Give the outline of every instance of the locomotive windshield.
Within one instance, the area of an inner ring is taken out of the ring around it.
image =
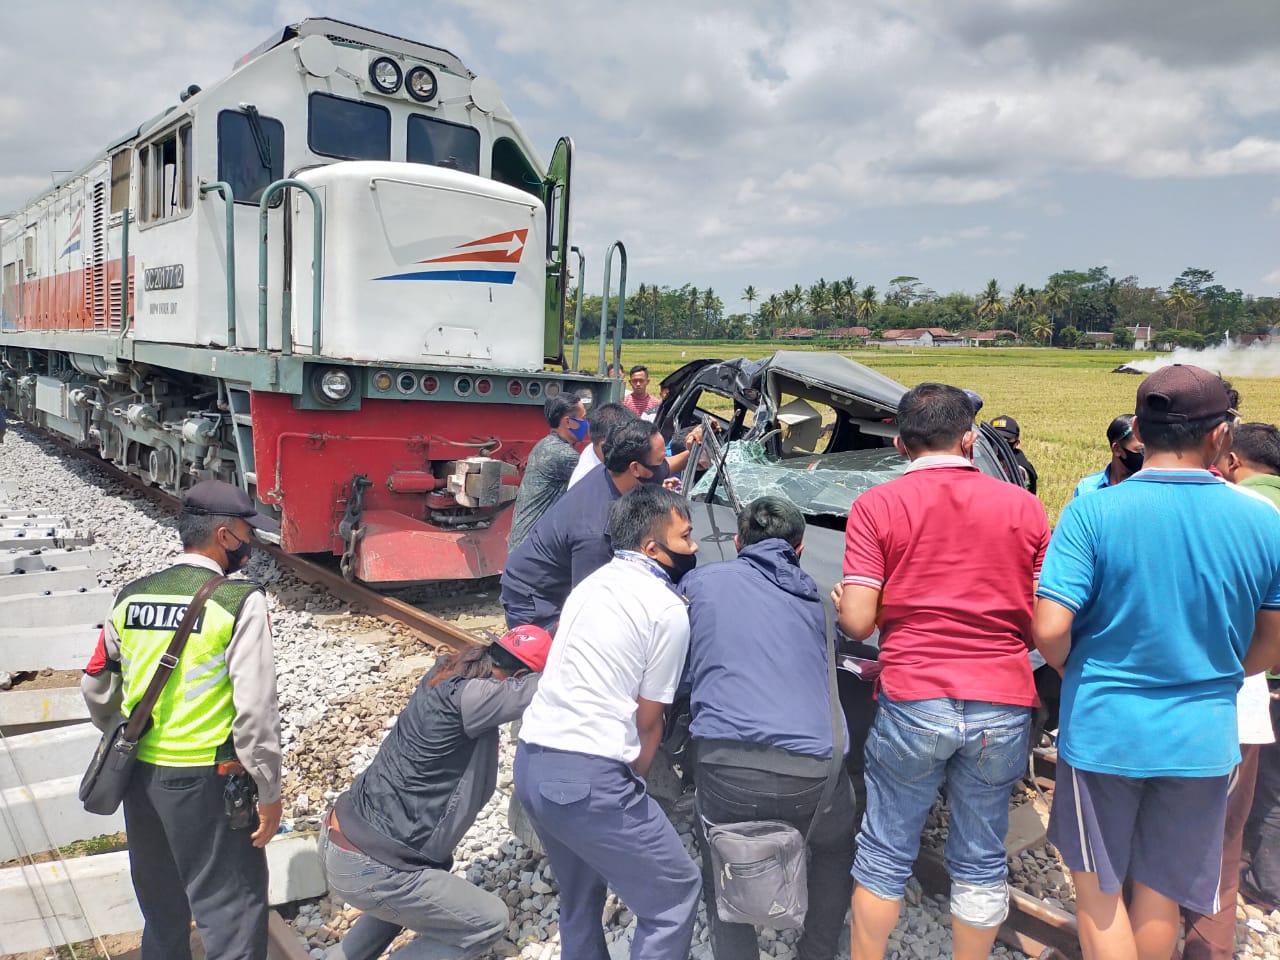
[[[414,113],[408,119],[407,132],[406,159],[411,162],[442,166],[475,175],[479,175],[480,151],[480,133],[474,128]]]
[[[389,110],[383,106],[339,97],[323,93],[312,93],[309,98],[308,129],[308,144],[313,153],[345,160],[389,160],[391,119]]]
[[[218,179],[228,182],[232,188],[237,202],[257,204],[267,186],[283,177],[284,129],[280,121],[253,113],[225,110],[218,114]]]

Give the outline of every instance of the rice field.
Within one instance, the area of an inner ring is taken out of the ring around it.
[[[1039,472],[1039,493],[1053,523],[1081,477],[1103,468],[1110,456],[1105,437],[1106,426],[1116,415],[1133,411],[1136,390],[1142,377],[1109,372],[1129,359],[1149,357],[1154,354],[1112,350],[1090,351],[1030,348],[984,349],[937,348],[840,350],[850,358],[882,372],[908,386],[931,379],[975,390],[984,398],[983,420],[1007,413],[1021,425],[1023,449]],[[649,366],[656,394],[656,383],[688,360],[703,357],[726,359],[738,356],[764,357],[779,349],[821,349],[800,343],[654,343],[630,341],[623,345],[623,369],[639,362]],[[1231,378],[1240,393],[1243,419],[1280,423],[1280,382],[1274,379]],[[582,345],[584,365],[595,365],[595,345]]]

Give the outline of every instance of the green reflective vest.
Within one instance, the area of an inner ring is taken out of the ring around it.
[[[153,711],[152,726],[141,740],[136,754],[140,760],[161,766],[186,767],[212,765],[219,747],[228,740],[235,714],[225,654],[233,635],[236,617],[246,598],[260,587],[244,581],[228,581],[219,586],[209,598]],[[168,648],[193,596],[213,573],[198,566],[178,565],[129,584],[118,596],[110,618],[119,638],[123,692],[122,712],[127,717],[141,700],[164,652]]]

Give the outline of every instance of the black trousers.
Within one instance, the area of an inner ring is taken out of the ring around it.
[[[248,830],[230,830],[221,793],[224,781],[214,767],[188,768],[162,767],[139,762],[125,797],[124,810],[133,885],[145,921],[141,951],[141,960],[190,960],[190,926],[193,915],[208,960],[267,960],[267,869],[265,851],[251,846]]]
[[[808,830],[826,780],[787,776],[742,767],[698,763],[696,777],[699,816],[695,816],[695,834],[702,857],[703,888],[714,960],[735,960],[759,956],[755,927],[744,924],[728,924],[720,920],[715,903],[715,884],[702,816],[714,824],[777,819],[791,824],[803,834]],[[854,885],[850,871],[854,855],[854,799],[848,778],[842,770],[829,811],[818,822],[808,843],[808,907],[803,934],[797,948],[799,960],[831,960],[835,956]]]
[[[1250,864],[1245,873],[1245,879],[1260,892],[1274,900],[1280,901],[1280,744],[1265,744],[1260,747],[1256,783],[1251,810],[1244,834],[1244,849],[1250,859]],[[1273,699],[1270,706],[1273,728],[1280,732],[1280,700]]]

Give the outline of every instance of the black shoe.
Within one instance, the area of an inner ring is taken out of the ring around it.
[[[1250,871],[1247,870],[1241,873],[1239,885],[1239,893],[1252,904],[1268,913],[1276,911],[1278,907],[1276,900],[1259,890],[1250,879]]]

